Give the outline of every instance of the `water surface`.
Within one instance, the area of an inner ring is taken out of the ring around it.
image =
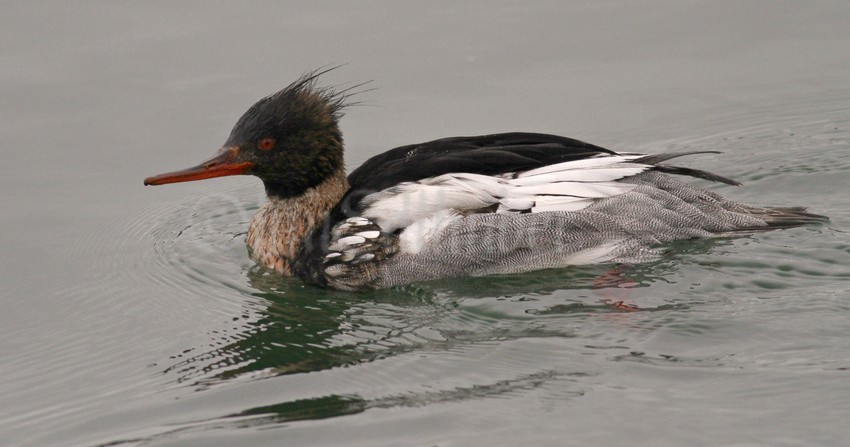
[[[838,2],[651,1],[543,2],[527,5],[481,3],[416,7],[392,2],[252,5],[75,3],[7,5],[0,20],[0,143],[6,160],[0,166],[0,332],[0,435],[6,445],[842,445],[849,439],[850,369],[850,198],[850,7]],[[688,164],[741,180],[744,187],[704,185],[740,201],[779,206],[804,205],[831,218],[831,223],[737,239],[676,243],[662,261],[626,268],[602,265],[490,278],[451,280],[359,294],[322,290],[266,273],[252,264],[243,245],[247,223],[264,198],[258,179],[234,178],[144,189],[144,176],[195,164],[217,150],[240,114],[257,99],[288,84],[307,69],[347,62],[324,78],[331,86],[374,81],[343,120],[349,168],[390,147],[439,137],[519,130],[559,133],[621,151],[720,150],[724,153],[687,159]],[[621,300],[640,309],[632,312],[605,304]]]

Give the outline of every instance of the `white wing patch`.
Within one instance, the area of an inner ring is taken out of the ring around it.
[[[496,176],[462,173],[446,174],[417,181],[402,183],[364,197],[360,204],[363,208],[362,216],[376,223],[386,232],[392,232],[419,223],[425,233],[442,226],[438,223],[449,215],[442,214],[436,219],[441,211],[449,211],[453,214],[482,210],[492,207],[495,212],[530,212],[575,211],[585,208],[599,199],[619,195],[634,189],[636,185],[616,181],[651,169],[652,165],[633,163],[643,155],[628,155],[604,156],[555,164],[514,174],[509,173]]]
[[[526,177],[553,172],[591,169],[610,168],[615,167],[619,164],[627,163],[642,157],[643,155],[639,154],[625,155],[603,155],[586,159],[567,162],[545,166],[520,173],[518,177]]]
[[[596,183],[584,182],[558,182],[532,186],[523,186],[514,188],[510,193],[525,196],[552,195],[558,195],[588,198],[602,198],[615,196],[634,189],[635,185],[613,182],[600,182]]]
[[[512,183],[521,186],[543,184],[548,183],[569,181],[574,182],[601,182],[617,180],[631,175],[635,175],[648,169],[648,165],[644,165],[629,163],[624,163],[620,166],[615,168],[580,169],[531,175],[525,173],[518,176]]]
[[[584,208],[593,203],[594,199],[568,196],[542,195],[536,198],[534,205],[530,208],[532,212],[563,211],[576,211]]]

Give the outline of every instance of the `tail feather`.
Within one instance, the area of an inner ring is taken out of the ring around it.
[[[724,183],[734,186],[741,186],[741,183],[733,179],[706,171],[697,169],[684,167],[663,165],[656,165],[655,170],[669,174],[682,175],[705,179],[706,180]]]
[[[751,207],[748,211],[765,222],[768,230],[793,227],[816,223],[823,223],[830,219],[826,216],[808,212],[805,207],[767,207],[761,208],[755,207]]]
[[[634,163],[639,163],[653,165],[655,170],[669,174],[682,175],[723,183],[740,187],[741,183],[733,179],[709,172],[697,169],[685,167],[665,165],[661,163],[672,159],[690,155],[701,154],[720,154],[720,151],[692,151],[657,154],[644,156],[635,160]]]
[[[720,154],[723,152],[707,150],[709,151],[692,151],[676,152],[657,154],[647,155],[639,158],[634,161],[636,163],[640,163],[654,165],[679,157],[700,154]]]

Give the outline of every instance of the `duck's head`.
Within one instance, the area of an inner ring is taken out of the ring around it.
[[[284,89],[257,102],[238,120],[225,144],[213,157],[194,167],[149,177],[144,180],[144,185],[156,185],[197,180],[238,174],[258,176],[263,182],[268,195],[278,197],[288,197],[300,195],[308,189],[316,186],[343,169],[343,152],[342,137],[338,124],[345,96],[330,89],[316,87],[317,74],[313,73],[304,76]]]

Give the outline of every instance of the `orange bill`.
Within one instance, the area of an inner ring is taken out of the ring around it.
[[[223,147],[215,156],[196,166],[186,169],[157,175],[149,177],[144,180],[144,185],[158,185],[199,180],[224,176],[246,174],[249,169],[254,165],[250,162],[238,162],[239,147]]]

